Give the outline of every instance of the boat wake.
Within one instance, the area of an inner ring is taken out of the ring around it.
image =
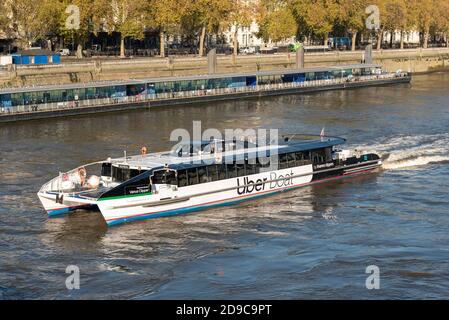
[[[426,165],[428,164],[449,162],[449,132],[443,134],[408,136],[399,136],[392,138],[386,138],[373,145],[359,146],[358,149],[369,150],[378,153],[381,157],[383,161],[382,168],[388,170],[401,169]]]

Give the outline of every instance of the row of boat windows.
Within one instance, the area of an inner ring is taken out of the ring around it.
[[[217,164],[182,170],[178,170],[177,177],[173,176],[166,181],[160,180],[160,183],[172,184],[181,187],[216,181],[250,175],[266,172],[270,166],[270,162],[268,161],[262,161],[255,164],[247,163]],[[296,153],[292,153],[279,155],[278,162],[278,169],[285,169],[310,164],[310,160],[309,153],[298,152]]]
[[[123,182],[133,178],[139,175],[143,172],[142,170],[132,169],[127,168],[113,167],[109,164],[104,164],[102,170],[102,176],[112,177],[112,181],[117,182]]]
[[[217,164],[179,170],[157,170],[152,173],[151,182],[149,175],[145,175],[140,179],[125,183],[109,191],[105,196],[119,196],[130,193],[128,191],[149,186],[150,183],[155,184],[164,184],[175,185],[182,187],[226,179],[249,175],[256,174],[270,170],[270,158],[264,158],[254,164],[249,163]],[[332,148],[326,148],[317,150],[301,152],[295,152],[278,155],[277,169],[285,169],[329,160],[328,157]],[[107,177],[111,176],[114,182],[124,182],[143,173],[143,171],[126,168],[114,167],[109,164],[103,164],[101,175]]]
[[[153,183],[160,184],[168,184],[177,185],[181,187],[191,185],[255,174],[263,172],[263,168],[270,168],[270,159],[266,158],[253,164],[246,162],[247,163],[216,164],[187,169],[178,170],[176,175],[168,174],[166,170],[155,171],[153,178]],[[331,159],[331,148],[302,152],[294,152],[286,154],[278,154],[277,169],[280,170],[299,166],[311,163],[316,164],[323,163]],[[101,176],[110,176],[114,182],[123,182],[133,178],[141,174],[143,170],[115,167],[108,164],[103,164]]]
[[[153,94],[212,89],[242,87],[258,85],[282,83],[298,82],[346,77],[354,73],[355,74],[363,73],[363,69],[346,69],[344,70],[304,73],[281,75],[252,76],[230,77],[211,79],[198,79],[136,84],[108,86],[85,88],[66,89],[4,94],[0,94],[0,106],[5,107],[34,104],[71,101],[106,98],[117,98],[142,94]]]
[[[153,94],[188,91],[223,88],[244,87],[248,85],[255,85],[257,81],[255,76],[253,77],[233,77],[212,79],[192,80],[171,81],[154,83],[147,83],[128,85],[107,86],[82,88],[53,90],[6,94],[0,95],[0,105],[6,107],[11,106],[59,102],[108,98],[117,98],[142,94]]]

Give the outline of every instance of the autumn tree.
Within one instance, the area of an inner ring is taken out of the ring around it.
[[[172,32],[179,31],[182,18],[185,14],[189,6],[189,2],[184,0],[147,0],[148,6],[147,5],[148,11],[145,20],[147,26],[151,26],[156,28],[159,30],[160,44],[160,56],[165,57],[165,41],[167,32]]]
[[[293,36],[297,35],[298,26],[290,6],[290,1],[286,0],[260,0],[257,9],[257,20],[259,27],[258,36],[264,39],[265,42],[271,40],[275,42],[280,41]]]
[[[228,17],[233,7],[233,0],[189,0],[188,10],[186,10],[184,17],[187,17],[191,25],[193,30],[199,29],[199,47],[198,51],[200,56],[204,56],[205,40],[207,33],[218,33],[224,25],[223,21]]]
[[[365,10],[368,5],[368,0],[341,0],[339,3],[339,14],[337,19],[345,28],[351,35],[352,41],[351,50],[355,52],[357,35],[365,29],[365,25],[366,17]]]
[[[103,15],[102,9],[96,6],[94,1],[90,0],[62,0],[60,16],[60,35],[67,41],[72,40],[77,49],[76,54],[77,58],[83,58],[83,51],[84,45],[90,33],[96,33],[99,29],[99,17]],[[71,6],[76,6],[76,8]]]
[[[443,34],[444,40],[446,42],[446,46],[449,47],[448,34],[449,36],[449,1],[442,1],[441,0],[439,9],[436,18],[436,22],[437,30]]]
[[[36,17],[35,26],[38,33],[38,37],[43,39],[47,39],[48,46],[51,51],[53,45],[50,39],[52,37],[58,37],[60,33],[61,14],[64,13],[65,8],[63,4],[60,0],[41,0],[39,8]]]
[[[300,26],[302,25],[304,30],[308,30],[311,34],[324,39],[324,44],[327,45],[329,36],[329,34],[332,30],[340,12],[338,0],[293,0],[293,11]]]
[[[97,21],[97,25],[104,24],[104,28],[110,33],[114,31],[120,33],[120,57],[125,57],[125,38],[144,39],[144,17],[146,1],[144,0],[95,0],[94,4],[95,12],[101,12],[101,14],[93,18]]]
[[[10,14],[7,22],[3,17],[3,26],[6,34],[10,37],[16,39],[18,46],[24,48],[31,46],[31,44],[37,40],[40,34],[39,30],[36,29],[37,18],[39,9],[39,2],[31,2],[24,0],[15,0],[17,1],[5,2],[2,4],[4,12]]]
[[[391,36],[390,41],[390,46],[392,46],[393,39],[393,35],[399,30],[401,38],[400,41],[402,50],[404,47],[404,34],[407,32],[409,24],[409,15],[406,0],[390,0],[387,2],[385,2],[385,10],[382,16],[384,29],[389,31]]]
[[[10,21],[8,17],[7,16],[7,7],[6,2],[2,1],[0,3],[0,34],[2,34],[2,33],[6,36],[8,36],[9,27]]]
[[[422,47],[427,49],[429,40],[432,27],[435,25],[440,8],[440,4],[448,0],[409,0],[409,7],[416,21],[415,26],[422,34]]]
[[[234,0],[232,9],[224,22],[225,27],[233,27],[233,54],[234,60],[238,53],[238,32],[239,28],[244,27],[249,27],[253,21],[255,14],[254,6],[251,0]]]

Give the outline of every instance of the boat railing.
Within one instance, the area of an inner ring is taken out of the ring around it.
[[[338,144],[342,144],[346,142],[346,139],[342,137],[337,136],[323,135],[314,134],[302,133],[285,133],[281,135],[281,137],[286,142],[296,141],[300,143],[314,143],[318,141],[330,141],[334,142]]]
[[[98,170],[98,168],[93,169],[93,167],[101,165],[104,161],[99,162],[95,162],[80,166],[76,168],[66,172],[59,172],[58,176],[57,176],[46,183],[40,188],[39,192],[54,192],[70,194],[74,194],[83,191],[89,190],[89,188],[86,188],[86,184],[78,183],[73,182],[73,188],[68,189],[64,189],[63,183],[66,181],[70,181],[70,179],[79,179],[78,175],[80,171],[80,169],[84,169],[86,174],[85,178],[87,182],[88,176],[91,172],[100,177],[102,172]]]
[[[72,100],[57,102],[33,103],[31,102],[12,107],[0,105],[0,115],[41,112],[98,107],[117,105],[142,105],[151,106],[151,102],[167,100],[172,100],[201,97],[202,96],[216,96],[234,94],[261,92],[277,90],[285,90],[298,88],[321,87],[340,85],[350,82],[365,82],[391,79],[401,77],[406,77],[408,73],[387,73],[389,74],[371,75],[359,75],[351,78],[345,77],[341,78],[314,80],[310,80],[299,82],[261,84],[252,86],[226,88],[204,89],[192,90],[188,91],[153,93],[147,92],[134,96],[93,97],[82,100]]]

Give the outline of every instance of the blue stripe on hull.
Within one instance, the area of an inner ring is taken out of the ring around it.
[[[53,217],[54,217],[65,214],[81,209],[87,209],[85,210],[93,209],[97,207],[96,205],[82,205],[84,206],[71,207],[54,210],[51,210],[47,211],[48,216]]]
[[[151,213],[133,217],[126,218],[122,218],[115,220],[107,221],[108,226],[112,226],[132,221],[139,220],[161,217],[163,217],[194,212],[213,208],[238,204],[242,202],[256,199],[287,191],[301,187],[295,187],[289,189],[274,191],[269,193],[258,195],[251,196],[244,198],[207,205],[200,205],[192,207],[165,211],[158,213]]]

